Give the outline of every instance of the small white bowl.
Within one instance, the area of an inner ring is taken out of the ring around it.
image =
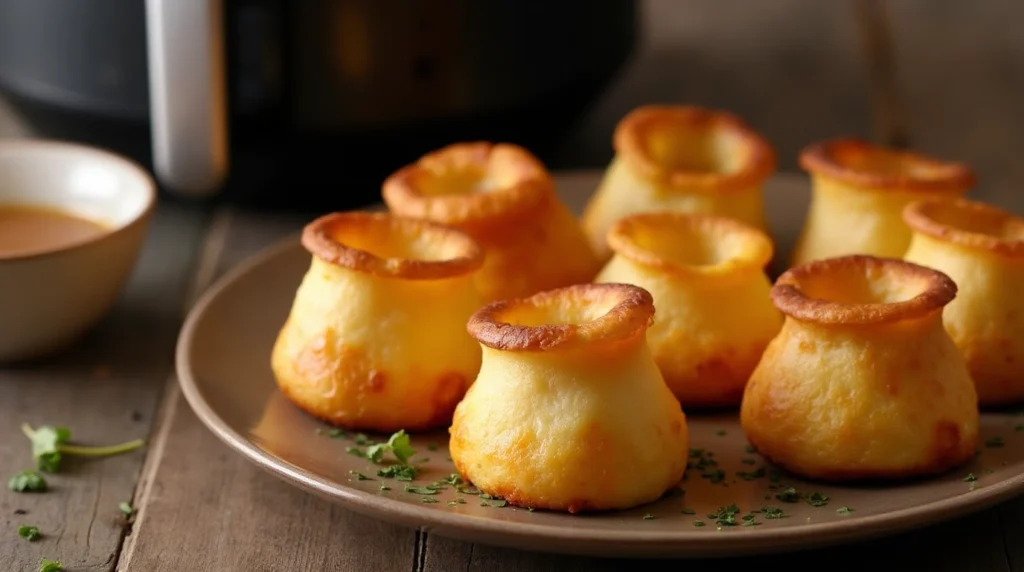
[[[128,159],[100,149],[65,142],[25,139],[0,140],[0,204],[50,207],[105,224],[107,230],[92,239],[55,250],[18,256],[0,256],[0,363],[40,358],[72,344],[103,317],[120,295],[136,263],[156,201],[155,183],[147,171]]]

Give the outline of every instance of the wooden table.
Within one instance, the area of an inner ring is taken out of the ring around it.
[[[255,468],[217,441],[195,418],[177,388],[172,361],[179,325],[192,300],[221,273],[274,240],[297,229],[306,218],[165,203],[160,206],[139,267],[115,311],[72,351],[37,365],[0,370],[0,464],[0,475],[6,476],[32,464],[29,449],[18,428],[21,423],[68,425],[80,441],[105,444],[145,436],[148,446],[134,453],[96,461],[69,463],[47,494],[0,494],[0,568],[14,572],[36,570],[41,557],[61,559],[69,570],[190,571],[534,571],[614,570],[636,563],[539,554],[465,543],[375,522],[296,490]],[[686,101],[726,107],[745,116],[777,144],[783,169],[794,169],[796,150],[811,140],[843,133],[872,137],[971,162],[981,175],[976,196],[1024,213],[1024,160],[1024,35],[1019,33],[1024,4],[1011,0],[977,3],[931,0],[847,3],[795,0],[752,2],[659,0],[644,3],[648,39],[629,68],[578,129],[565,156],[597,165],[610,156],[609,135],[616,120],[632,106],[651,101]],[[668,570],[705,565],[720,570],[744,570],[776,564],[793,569],[953,570],[966,572],[1024,570],[1024,500],[1017,499],[975,515],[892,538],[823,550],[751,559],[710,562],[645,562],[649,570]],[[15,534],[18,524],[38,525],[45,538],[31,544]],[[140,511],[130,524],[117,508],[120,501],[131,501]]]

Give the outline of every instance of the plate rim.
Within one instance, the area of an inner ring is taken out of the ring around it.
[[[232,428],[204,398],[190,363],[191,342],[207,311],[232,287],[258,268],[301,247],[298,233],[293,233],[248,256],[209,285],[198,297],[183,322],[175,347],[175,367],[179,388],[198,418],[217,438],[258,467],[307,492],[311,492],[363,515],[407,527],[486,544],[560,554],[641,558],[710,558],[765,554],[809,549],[872,539],[879,536],[931,526],[989,508],[1024,492],[1024,472],[969,493],[893,511],[846,520],[795,527],[734,530],[722,535],[692,530],[664,531],[579,529],[574,527],[506,521],[434,510],[391,498],[376,496],[315,474],[262,449]],[[563,516],[586,519],[586,515]],[[544,538],[543,546],[537,543],[536,538]]]

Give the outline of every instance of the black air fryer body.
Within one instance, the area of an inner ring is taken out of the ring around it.
[[[217,196],[259,206],[340,209],[379,201],[380,182],[387,174],[425,152],[452,142],[481,139],[522,143],[555,168],[561,167],[554,159],[561,138],[622,65],[636,41],[636,14],[633,0],[526,2],[519,0],[360,1],[352,0],[226,0],[222,9],[230,166],[226,183]],[[123,153],[152,168],[150,101],[147,67],[146,2],[139,0],[0,0],[0,89],[39,136],[87,142]]]

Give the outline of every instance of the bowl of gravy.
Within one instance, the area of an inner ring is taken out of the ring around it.
[[[103,317],[119,297],[137,260],[156,201],[155,184],[148,172],[131,161],[116,154],[83,145],[46,140],[14,139],[0,141],[0,362],[13,362],[40,358],[71,345]]]

